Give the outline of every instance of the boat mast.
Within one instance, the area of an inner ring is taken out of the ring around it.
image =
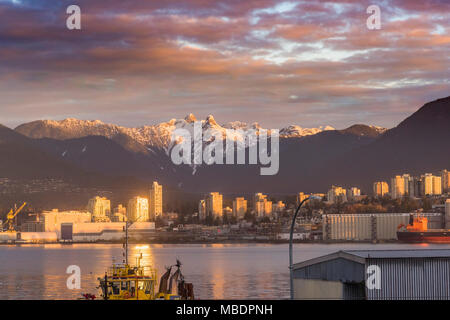
[[[128,264],[128,229],[129,223],[130,222],[126,221],[125,230],[125,240],[124,247],[125,251],[124,253],[125,259],[123,261],[127,266]]]

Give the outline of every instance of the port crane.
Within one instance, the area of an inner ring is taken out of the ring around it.
[[[3,224],[2,228],[7,231],[9,232],[13,232],[15,231],[14,226],[14,219],[22,210],[26,205],[28,203],[24,202],[18,209],[15,205],[15,208],[10,210],[7,215],[6,217],[6,221]]]

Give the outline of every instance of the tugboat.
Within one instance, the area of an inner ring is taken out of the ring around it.
[[[450,243],[450,229],[428,229],[428,219],[420,215],[415,217],[411,214],[409,223],[407,226],[400,224],[397,229],[397,236],[398,240],[402,242],[413,243]]]
[[[154,291],[157,285],[157,271],[152,266],[141,266],[142,252],[138,258],[135,266],[131,266],[128,262],[128,221],[125,228],[124,259],[122,264],[114,264],[105,273],[104,277],[98,278],[99,284],[97,288],[101,289],[101,297],[105,300],[194,300],[194,292],[192,283],[186,283],[181,272],[181,263],[178,259],[175,265],[166,268],[166,272],[162,276],[159,285],[158,291]],[[93,294],[82,294],[84,299],[92,300],[96,298]],[[175,266],[176,270],[172,275],[171,272]]]

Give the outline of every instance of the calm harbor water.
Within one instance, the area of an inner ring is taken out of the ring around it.
[[[232,244],[142,245],[131,245],[130,262],[135,262],[135,257],[142,253],[143,263],[152,265],[158,269],[158,278],[164,270],[164,266],[174,264],[177,258],[183,262],[183,272],[188,282],[194,283],[196,298],[205,299],[287,299],[289,295],[288,246],[269,244]],[[122,246],[110,244],[85,244],[57,245],[22,245],[0,246],[0,299],[77,299],[85,292],[98,294],[97,285],[97,277],[102,276],[113,261],[120,262],[122,258]],[[302,261],[343,249],[365,249],[450,248],[450,245],[356,244],[296,244],[294,248],[295,262]],[[69,290],[66,286],[67,277],[66,268],[70,265],[78,265],[82,272],[81,290]]]

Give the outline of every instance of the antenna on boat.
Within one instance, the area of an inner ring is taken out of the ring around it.
[[[127,219],[124,229],[125,233],[124,251],[123,256],[124,254],[123,264],[124,262],[127,266],[128,264],[128,231],[129,223]]]

